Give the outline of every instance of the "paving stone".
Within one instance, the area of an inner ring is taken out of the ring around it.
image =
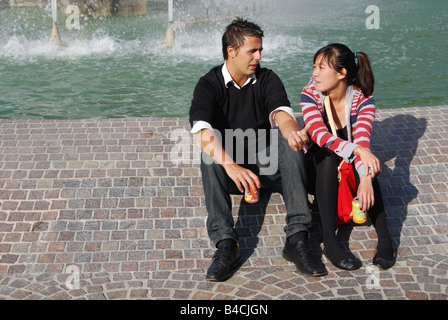
[[[446,115],[447,106],[378,110],[372,138],[372,149],[379,155],[383,171],[379,178],[383,194],[389,226],[398,254],[396,265],[388,271],[370,270],[377,239],[373,225],[359,226],[347,225],[340,228],[340,238],[349,243],[351,251],[363,261],[363,268],[353,272],[340,271],[322,257],[329,271],[328,277],[308,278],[297,272],[294,265],[283,259],[285,205],[280,193],[265,194],[258,205],[246,205],[239,195],[232,198],[236,228],[240,234],[244,263],[232,278],[223,283],[205,282],[205,273],[215,249],[208,237],[206,229],[206,212],[196,146],[188,132],[189,124],[186,118],[154,118],[83,120],[0,120],[0,299],[51,299],[56,300],[79,299],[169,299],[174,300],[253,299],[363,299],[370,300],[393,299],[423,299],[446,300],[448,292],[448,156],[448,124],[440,119]],[[190,139],[181,158],[173,158],[177,139],[171,140],[171,133],[177,130],[185,133]],[[309,244],[320,258],[322,237],[318,216],[315,217]],[[72,267],[75,273],[64,273]],[[371,283],[380,284],[369,290]]]

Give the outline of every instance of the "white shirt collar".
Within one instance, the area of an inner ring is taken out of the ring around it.
[[[236,88],[240,89],[250,83],[255,84],[257,80],[256,75],[254,74],[247,80],[245,84],[241,87],[234,81],[227,68],[227,66],[225,62],[222,68],[222,72],[224,79],[224,83],[227,88],[228,88],[229,83],[232,83]]]

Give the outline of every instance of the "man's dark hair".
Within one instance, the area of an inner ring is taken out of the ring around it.
[[[231,23],[227,26],[224,34],[222,38],[222,48],[223,52],[224,60],[228,60],[228,54],[227,50],[228,46],[234,47],[236,51],[237,50],[244,45],[245,37],[252,36],[263,38],[264,36],[263,30],[257,25],[251,22],[238,17]]]

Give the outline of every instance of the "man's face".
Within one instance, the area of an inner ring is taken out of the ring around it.
[[[252,76],[255,72],[259,62],[262,59],[261,54],[263,47],[262,38],[251,36],[245,38],[246,39],[243,46],[236,50],[232,47],[228,48],[229,57],[228,62],[232,71],[231,73],[234,78],[247,78]],[[237,81],[240,79],[233,79]]]

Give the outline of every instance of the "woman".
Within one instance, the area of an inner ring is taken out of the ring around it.
[[[345,251],[337,241],[335,231],[335,220],[337,213],[338,185],[338,166],[342,158],[354,166],[357,185],[357,194],[361,211],[367,211],[378,235],[377,252],[373,260],[373,264],[383,269],[391,268],[395,262],[391,238],[387,228],[387,222],[379,184],[375,176],[381,172],[380,161],[370,150],[370,139],[375,113],[375,102],[372,96],[374,85],[374,78],[368,57],[364,52],[354,53],[347,46],[340,44],[331,44],[317,51],[314,57],[313,75],[309,83],[303,90],[301,96],[301,103],[305,124],[310,126],[309,132],[313,144],[306,148],[307,170],[311,177],[310,185],[314,187],[315,194],[321,218],[323,233],[324,253],[336,267],[346,270],[354,270],[360,268],[362,264],[354,255]],[[323,100],[328,100],[338,136],[332,135]]]

